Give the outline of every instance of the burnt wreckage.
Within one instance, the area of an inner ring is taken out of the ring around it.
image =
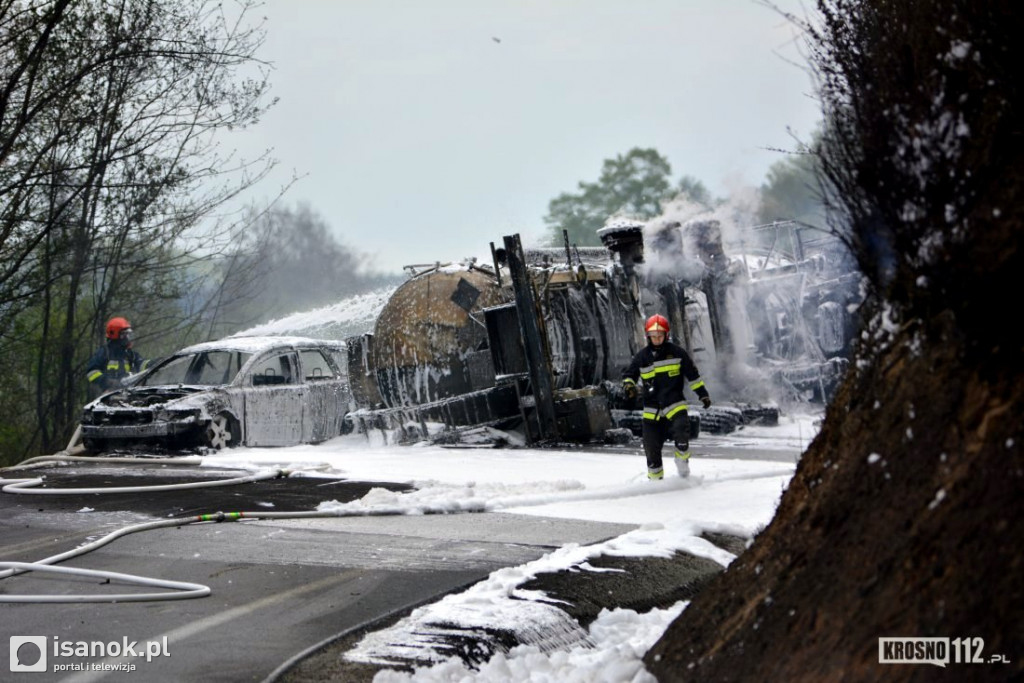
[[[72,448],[80,435],[82,448],[94,454],[110,450],[173,450],[219,449],[240,446],[288,446],[303,443],[319,443],[341,434],[345,409],[351,404],[345,373],[344,345],[338,342],[286,336],[250,337],[238,336],[191,346],[155,363],[151,368],[132,378],[128,385],[105,394],[84,407],[78,433],[72,441]]]
[[[620,373],[645,342],[641,326],[648,315],[661,312],[669,318],[675,338],[692,354],[716,402],[708,411],[690,407],[691,432],[728,432],[744,422],[777,422],[779,399],[825,402],[846,368],[855,329],[851,311],[859,301],[859,278],[836,241],[790,224],[773,224],[747,234],[761,249],[743,246],[743,257],[727,257],[718,220],[695,220],[686,224],[666,223],[646,236],[643,223],[617,221],[598,232],[605,248],[572,248],[523,249],[519,235],[504,236],[502,247],[491,243],[492,265],[479,265],[473,260],[457,265],[410,266],[412,277],[395,291],[377,317],[373,333],[347,338],[349,382],[355,408],[346,417],[346,429],[369,433],[379,430],[395,441],[457,439],[492,428],[522,430],[527,441],[625,441],[640,428],[640,406],[631,404],[621,389]]]

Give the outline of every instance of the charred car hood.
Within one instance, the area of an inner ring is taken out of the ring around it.
[[[123,389],[101,397],[90,407],[127,408],[142,408],[165,404],[183,399],[198,393],[211,391],[212,387],[199,386],[176,385],[163,387],[140,387]]]

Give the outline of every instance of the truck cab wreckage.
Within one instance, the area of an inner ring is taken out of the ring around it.
[[[847,367],[855,326],[852,312],[859,303],[859,278],[836,241],[788,223],[760,227],[760,251],[744,247],[742,257],[727,256],[719,220],[707,219],[648,226],[636,221],[614,220],[598,233],[604,247],[571,247],[566,235],[564,248],[524,249],[519,234],[505,236],[501,247],[491,243],[492,264],[478,264],[475,259],[459,264],[407,266],[412,276],[394,292],[380,312],[372,332],[345,339],[353,410],[346,416],[346,430],[383,435],[386,441],[501,442],[509,432],[521,433],[526,442],[628,442],[640,430],[640,406],[630,403],[621,388],[621,372],[644,343],[643,320],[654,312],[668,316],[674,336],[696,361],[716,403],[709,410],[690,408],[691,433],[727,433],[748,422],[777,423],[780,401],[826,401]],[[784,259],[779,244],[790,244]]]

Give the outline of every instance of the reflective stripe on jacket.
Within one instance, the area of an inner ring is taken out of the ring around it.
[[[86,365],[86,377],[90,385],[105,388],[113,386],[118,380],[140,371],[145,364],[140,354],[131,349],[127,349],[118,342],[109,342],[97,350]]]
[[[639,380],[643,382],[643,418],[648,419],[671,419],[688,408],[684,396],[684,390],[687,385],[699,397],[708,396],[708,392],[693,361],[686,351],[676,344],[666,340],[659,347],[649,344],[636,354],[622,375],[624,383],[635,382]]]

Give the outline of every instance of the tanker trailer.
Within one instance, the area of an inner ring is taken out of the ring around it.
[[[717,247],[708,258],[700,258],[707,247],[688,257],[682,250],[680,224],[672,224],[652,239],[654,261],[663,256],[669,267],[659,270],[644,260],[644,223],[618,220],[599,232],[605,249],[523,249],[518,235],[505,236],[503,249],[491,245],[494,267],[478,266],[473,260],[460,265],[433,266],[412,275],[384,306],[372,334],[349,340],[349,375],[358,410],[349,414],[349,422],[360,431],[383,430],[404,441],[477,426],[521,429],[527,441],[619,440],[625,427],[637,434],[641,412],[622,395],[620,374],[644,342],[642,323],[652,313],[666,313],[685,348],[700,361],[702,372],[724,390],[716,376],[723,359],[717,357],[715,346],[733,347],[714,321],[722,319],[729,289],[736,285],[734,269],[725,266],[720,239],[708,240],[713,231],[695,231]],[[711,431],[731,431],[744,417],[725,407],[691,413],[691,433],[696,438],[704,415]]]
[[[493,270],[470,263],[437,265],[418,271],[395,291],[379,313],[372,334],[347,339],[349,375],[357,408],[346,418],[354,430],[366,432],[380,430],[402,440],[421,438],[448,427],[501,423],[521,416],[513,387],[495,387],[495,377],[482,310],[507,301],[509,293],[501,288]]]
[[[584,441],[607,437],[613,426],[608,387],[610,378],[617,378],[637,348],[637,301],[633,285],[607,250],[587,250],[586,261],[577,249],[575,259],[567,243],[563,253],[556,249],[523,251],[518,235],[504,237],[504,248],[494,251],[497,271],[507,273],[512,302],[484,310],[491,353],[499,384],[514,384],[524,409],[524,430],[528,439]]]
[[[382,309],[375,324],[372,360],[381,397],[388,408],[425,404],[494,386],[494,368],[486,345],[487,337],[481,314],[481,309],[503,303],[508,296],[498,285],[494,274],[471,265],[435,268],[409,280],[397,289]]]
[[[349,426],[361,432],[380,430],[399,440],[417,439],[467,427],[484,425],[522,429],[527,440],[592,440],[612,428],[606,382],[615,380],[640,345],[635,279],[629,280],[605,249],[585,250],[587,261],[556,263],[548,250],[531,250],[528,264],[519,245],[510,259],[503,249],[494,250],[495,266],[491,268],[473,263],[426,266],[395,291],[380,312],[372,334],[347,339],[350,383],[358,409],[348,415]],[[510,261],[521,265],[522,282],[516,286]],[[517,309],[527,296],[530,302],[523,317]],[[537,355],[532,369],[526,358],[534,350]]]

